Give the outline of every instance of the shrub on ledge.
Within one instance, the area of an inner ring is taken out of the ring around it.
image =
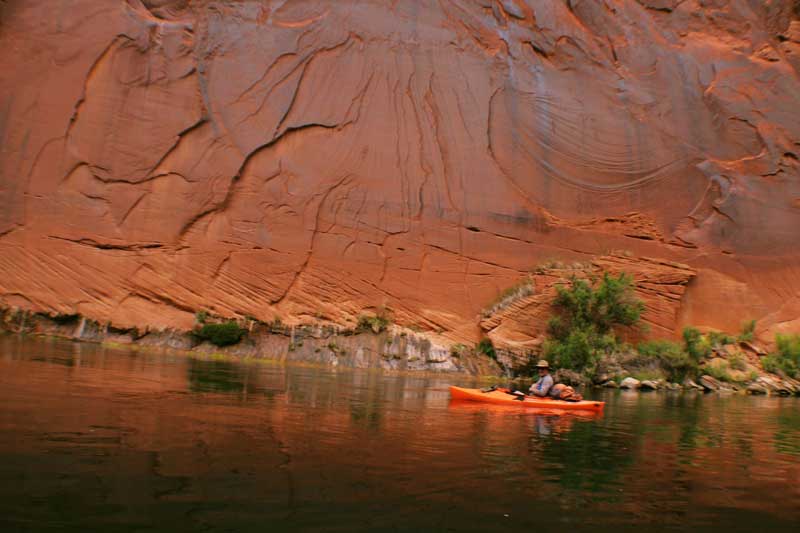
[[[391,321],[388,317],[381,313],[375,316],[363,315],[359,316],[356,329],[359,331],[365,331],[370,330],[376,334],[380,333],[386,330]]]
[[[203,341],[208,341],[219,347],[231,345],[238,343],[244,335],[246,330],[242,328],[234,321],[230,321],[219,324],[205,324],[199,329],[194,331],[193,335],[197,338]]]
[[[492,342],[488,337],[483,337],[480,341],[476,346],[476,350],[477,352],[487,356],[494,360],[497,360],[497,355],[494,346]]]
[[[615,326],[631,326],[637,324],[644,309],[644,304],[635,297],[633,279],[625,273],[615,277],[605,273],[600,280],[586,280],[573,277],[568,287],[558,286],[553,306],[558,314],[550,319],[548,323],[549,338],[544,345],[544,357],[558,367],[580,371],[591,371],[598,359],[604,354],[610,354],[618,348],[618,342],[614,330]]]
[[[742,324],[742,330],[738,338],[738,342],[753,342],[755,334],[756,320],[751,320]]]
[[[711,355],[712,351],[712,347],[709,341],[697,328],[691,327],[686,327],[683,331],[683,337],[686,350],[695,361],[699,361]]]
[[[800,334],[786,335],[777,334],[776,337],[776,343],[777,351],[768,355],[762,359],[762,365],[766,371],[773,373],[782,372],[789,376],[795,378],[800,376]]]
[[[698,372],[698,362],[678,344],[667,340],[653,340],[638,344],[638,353],[646,359],[657,361],[662,369],[667,373],[667,377],[669,381],[678,382],[682,382],[685,378],[690,377],[695,378]]]

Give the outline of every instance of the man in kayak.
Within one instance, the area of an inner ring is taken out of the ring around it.
[[[549,363],[545,360],[539,360],[536,366],[539,376],[539,380],[531,386],[529,390],[530,394],[539,397],[545,397],[549,395],[554,384],[553,378],[549,373]]]

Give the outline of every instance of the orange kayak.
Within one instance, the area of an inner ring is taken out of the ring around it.
[[[450,391],[451,398],[454,400],[464,400],[488,403],[519,406],[530,408],[569,410],[592,411],[597,412],[602,411],[605,402],[595,401],[585,401],[572,402],[548,398],[543,398],[528,396],[527,395],[523,401],[515,400],[513,396],[500,390],[496,390],[484,393],[479,389],[474,389],[451,386]]]

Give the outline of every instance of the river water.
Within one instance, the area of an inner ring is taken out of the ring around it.
[[[260,361],[235,362],[107,348],[95,345],[0,336],[0,531],[276,531],[299,530],[350,531],[625,531],[647,527],[653,530],[798,531],[800,527],[800,402],[796,399],[668,393],[590,392],[607,402],[604,416],[562,415],[450,402],[447,385],[472,383],[467,377],[392,375],[362,371],[282,365]]]

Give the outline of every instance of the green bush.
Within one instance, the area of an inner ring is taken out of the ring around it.
[[[380,333],[386,330],[391,321],[383,314],[373,316],[365,315],[359,316],[357,327],[357,330],[365,331],[370,330],[376,334]]]
[[[452,357],[458,358],[462,356],[467,350],[467,346],[458,342],[450,347],[450,353]]]
[[[710,345],[714,348],[720,348],[727,344],[732,344],[736,342],[736,341],[733,337],[722,332],[711,331],[707,334],[707,338]]]
[[[642,369],[631,373],[631,377],[640,381],[647,381],[645,380],[655,381],[663,379],[666,377],[660,370],[646,369]]]
[[[238,343],[245,334],[246,330],[242,328],[234,321],[230,321],[219,324],[205,324],[199,329],[193,332],[194,336],[201,340],[208,341],[217,346],[221,347],[231,345]]]
[[[476,352],[483,354],[495,360],[497,359],[497,355],[494,347],[492,342],[488,337],[483,337],[476,346]]]
[[[686,327],[683,331],[683,340],[684,338],[686,352],[691,356],[694,361],[698,362],[707,357],[711,354],[712,348],[707,339],[703,336],[699,330],[693,327]]]
[[[727,362],[724,362],[718,365],[708,365],[703,369],[705,373],[714,378],[720,381],[727,382],[732,382],[733,380],[729,372],[729,366]]]
[[[632,278],[624,273],[615,278],[605,273],[602,279],[592,284],[585,280],[573,277],[569,287],[557,286],[557,296],[552,304],[559,314],[548,321],[549,338],[544,347],[544,357],[559,367],[580,371],[590,371],[602,354],[611,354],[617,347],[617,340],[614,331],[614,326],[628,326],[637,324],[645,305],[634,296]]]
[[[632,325],[638,321],[644,308],[644,304],[633,296],[633,279],[625,273],[616,278],[605,273],[601,281],[593,286],[583,279],[572,278],[570,288],[558,286],[554,305],[560,312],[560,321],[567,331],[592,327],[601,335],[609,333],[615,325]]]
[[[206,321],[208,317],[208,312],[204,310],[203,310],[196,312],[195,316],[196,322],[200,324],[204,324]]]
[[[663,340],[654,340],[639,344],[638,349],[639,354],[646,358],[657,360],[666,373],[669,381],[680,382],[686,378],[696,376],[698,369],[698,365],[691,355],[682,349],[680,345],[674,342]]]
[[[741,371],[745,371],[747,368],[747,360],[742,354],[738,353],[733,355],[729,358],[729,364],[731,369]]]
[[[776,345],[777,351],[768,355],[761,360],[763,366],[766,371],[774,373],[782,372],[791,377],[800,377],[800,334],[788,335],[777,334],[776,337]]]
[[[459,343],[450,346],[450,356],[458,358],[467,353],[467,349],[466,345]]]
[[[751,320],[742,324],[742,329],[740,334],[738,337],[738,342],[752,342],[754,339],[754,335],[756,324],[756,320]]]
[[[774,354],[770,354],[760,359],[760,361],[762,366],[765,371],[771,373],[777,373],[782,370],[779,360],[778,356]]]
[[[558,339],[552,339],[545,342],[544,349],[545,358],[559,368],[564,368],[578,370],[582,370],[591,365],[596,359],[598,354],[593,342],[595,334],[591,330],[577,329],[568,333],[566,338]]]
[[[778,351],[781,357],[792,360],[796,363],[800,363],[800,334],[788,335],[777,334],[776,337],[776,343]]]

